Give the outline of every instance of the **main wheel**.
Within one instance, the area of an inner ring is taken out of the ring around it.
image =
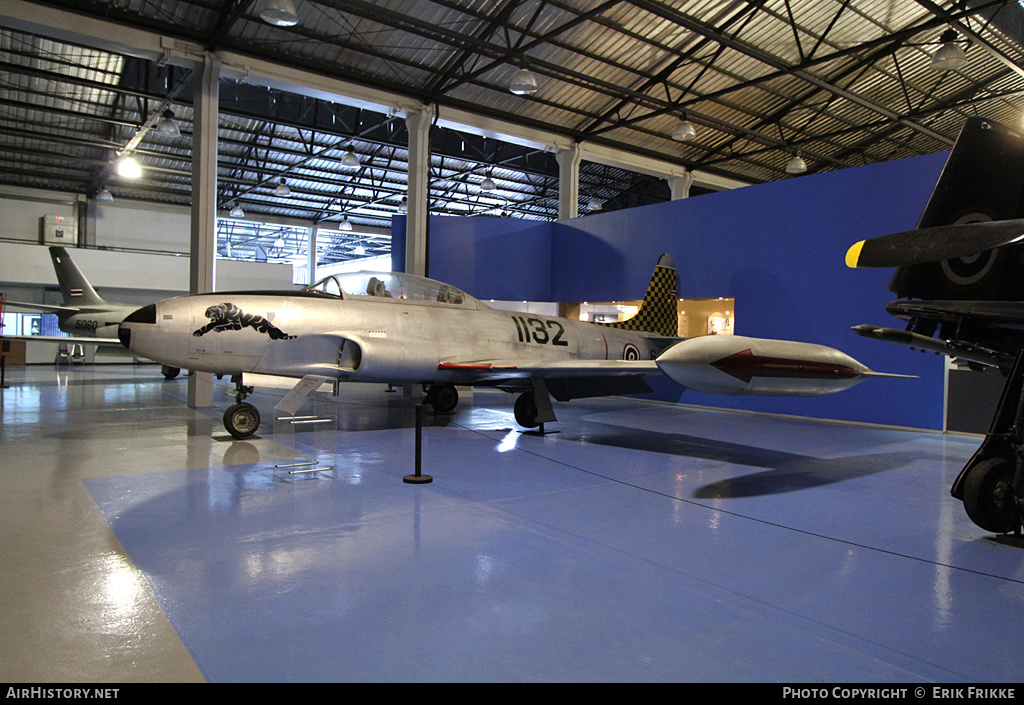
[[[996,533],[1005,533],[1013,530],[1018,519],[1012,488],[1012,482],[1014,471],[1013,465],[1002,458],[991,458],[980,463],[970,470],[965,480],[963,502],[969,518],[982,529]]]
[[[223,416],[224,426],[232,436],[238,439],[244,439],[253,435],[259,427],[260,421],[260,415],[257,409],[252,405],[244,402],[240,402],[228,407]]]
[[[161,371],[166,380],[173,380],[178,376],[180,372],[180,368],[163,365],[161,367]]]
[[[430,387],[427,397],[427,401],[432,407],[435,413],[448,413],[454,410],[458,404],[459,398],[458,392],[454,385],[448,384],[435,384]]]
[[[528,391],[521,394],[516,400],[514,406],[514,415],[517,423],[524,428],[536,428],[539,424],[537,419],[539,414],[536,402],[534,391]]]

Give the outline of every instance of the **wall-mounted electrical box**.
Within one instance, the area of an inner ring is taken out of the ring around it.
[[[42,231],[41,240],[43,245],[58,245],[62,244],[75,245],[77,241],[77,225],[75,219],[68,216],[52,215],[44,215],[41,220]]]

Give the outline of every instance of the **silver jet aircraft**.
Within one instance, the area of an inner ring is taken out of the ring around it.
[[[258,380],[287,377],[292,390],[274,409],[293,413],[323,384],[345,381],[427,385],[426,400],[438,414],[453,411],[458,401],[457,385],[491,386],[519,394],[514,406],[516,422],[529,429],[555,419],[551,400],[650,392],[644,377],[662,375],[694,390],[725,394],[813,396],[841,391],[876,373],[840,351],[820,345],[734,336],[677,337],[677,287],[674,261],[663,254],[636,317],[618,323],[596,324],[556,317],[494,309],[451,285],[403,273],[359,273],[325,278],[297,292],[251,292],[190,295],[164,300],[140,309],[125,318],[120,327],[120,341],[134,353],[175,367],[233,376],[237,400],[224,414],[225,428],[238,439],[253,435],[261,422],[257,409],[244,401]]]

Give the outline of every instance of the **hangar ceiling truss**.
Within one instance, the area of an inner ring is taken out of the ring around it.
[[[84,17],[279,65],[514,126],[742,183],[761,183],[788,177],[786,163],[797,150],[814,173],[949,149],[966,116],[979,115],[1019,126],[1024,85],[1023,11],[1018,2],[885,0],[294,0],[299,21],[294,26],[273,26],[259,19],[264,0],[49,0],[23,4],[60,12],[67,25]],[[190,201],[193,70],[74,40],[44,27],[4,26],[0,9],[0,183],[94,194],[105,186],[117,197],[186,205]],[[239,204],[248,214],[302,219],[335,229],[345,218],[358,226],[388,227],[406,192],[408,136],[403,115],[332,100],[222,78],[219,115],[218,205],[225,210]],[[555,219],[558,212],[558,168],[552,147],[533,147],[436,124],[431,133],[430,207],[433,213]],[[594,197],[607,210],[667,200],[670,188],[658,177],[584,159],[580,175],[580,213]],[[959,69],[939,73],[928,66],[942,34],[952,28],[967,51],[968,64]],[[144,177],[130,182],[112,173],[113,159],[130,144],[144,163]],[[514,73],[525,66],[539,77],[539,90],[531,96],[512,95],[507,88]],[[697,127],[697,137],[688,143],[672,140],[673,128],[685,116]],[[156,120],[169,108],[182,131],[177,137],[155,130]],[[292,193],[285,198],[273,192],[283,177]],[[359,159],[358,168],[341,163],[350,148]],[[498,184],[494,192],[479,188],[488,175]]]

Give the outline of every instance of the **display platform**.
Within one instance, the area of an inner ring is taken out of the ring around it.
[[[381,387],[343,386],[339,399],[321,398],[305,412],[328,422],[296,426],[270,418],[280,393],[252,395],[265,420],[258,440],[226,441],[219,417],[230,400],[228,383],[215,383],[215,407],[196,411],[184,407],[185,381],[164,382],[155,366],[61,370],[29,368],[4,392],[0,471],[8,490],[0,496],[5,535],[2,584],[2,632],[28,655],[0,662],[6,680],[84,680],[333,681],[505,681],[1018,682],[1024,674],[1013,645],[1024,610],[1024,552],[987,538],[947,493],[953,479],[980,439],[612,398],[558,404],[559,421],[542,436],[515,428],[511,394],[476,389],[450,417],[423,416],[422,460],[432,484],[402,483],[413,470],[415,401]],[[312,460],[331,471],[287,477],[285,467]]]

